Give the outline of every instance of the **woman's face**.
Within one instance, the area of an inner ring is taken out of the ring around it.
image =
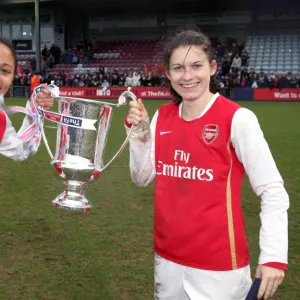
[[[0,54],[1,52],[0,59],[0,94],[1,94],[5,95],[10,87],[12,83],[14,77],[15,63],[11,50],[6,46],[4,44],[0,44]]]
[[[181,96],[184,101],[194,101],[198,99],[207,92],[209,92],[210,77],[216,73],[217,65],[214,60],[211,64],[209,61],[207,55],[200,46],[186,46],[175,49],[170,59],[169,68],[166,73],[167,76],[170,81],[172,86],[177,93]]]

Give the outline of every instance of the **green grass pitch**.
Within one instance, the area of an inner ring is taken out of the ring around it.
[[[88,187],[86,195],[93,205],[93,209],[89,213],[81,214],[55,208],[51,204],[51,200],[63,191],[63,183],[56,175],[43,143],[37,154],[22,162],[14,162],[4,157],[0,157],[1,214],[0,221],[0,300],[152,300],[153,286],[153,246],[152,228],[153,206],[153,184],[146,188],[138,188],[131,182],[128,165],[128,147],[112,164],[97,181]],[[300,127],[299,123],[300,103],[267,102],[241,102],[240,104],[254,111],[257,115],[278,167],[285,181],[285,186],[290,196],[291,206],[289,210],[289,266],[284,283],[280,288],[275,299],[286,300],[297,300],[300,296],[300,160]],[[256,267],[259,250],[258,242],[260,200],[254,194],[246,177],[243,187],[243,205],[248,239],[252,256],[251,264],[253,273]],[[105,155],[106,162],[115,153],[125,137],[123,122],[128,107],[115,109]],[[151,116],[163,101],[149,100],[144,102]],[[46,133],[53,152],[55,145],[56,129],[47,128]],[[25,105],[25,99],[6,99],[6,105]],[[16,128],[20,126],[24,115],[18,114],[11,117]]]

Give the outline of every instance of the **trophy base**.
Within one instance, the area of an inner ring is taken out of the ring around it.
[[[78,194],[68,192],[67,196],[65,192],[63,192],[63,193],[56,197],[52,202],[53,205],[58,208],[69,210],[85,212],[89,211],[92,207],[92,206],[87,199],[83,196],[78,196]]]

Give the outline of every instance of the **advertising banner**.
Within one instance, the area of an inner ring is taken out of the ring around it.
[[[113,88],[109,88],[104,91],[101,87],[97,88],[64,87],[60,87],[60,96],[73,97],[89,98],[108,99],[115,99],[119,97],[121,93],[127,90],[127,87]],[[135,87],[130,90],[137,96],[143,99],[173,99],[170,94],[170,92],[168,89],[155,87]]]
[[[300,89],[254,89],[254,100],[259,101],[259,100],[270,101],[300,101]]]
[[[21,40],[12,40],[12,43],[16,51],[25,50],[32,50],[32,40],[23,40],[19,39]]]
[[[250,88],[234,88],[233,100],[236,101],[246,101],[253,100],[254,89]]]

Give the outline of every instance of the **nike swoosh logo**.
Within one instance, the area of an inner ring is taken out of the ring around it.
[[[160,131],[160,135],[168,134],[172,132],[173,131]]]

